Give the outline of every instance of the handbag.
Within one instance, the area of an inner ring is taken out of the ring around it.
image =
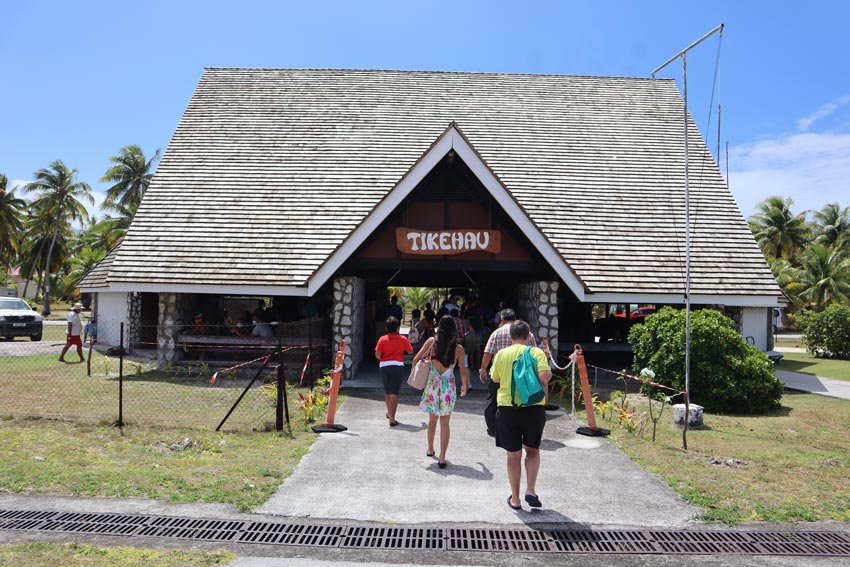
[[[431,351],[430,348],[428,354],[417,362],[412,368],[406,383],[418,390],[423,390],[426,384],[430,372],[431,360]]]

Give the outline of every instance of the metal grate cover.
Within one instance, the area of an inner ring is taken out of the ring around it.
[[[371,527],[324,524],[201,519],[97,513],[78,513],[12,510],[0,510],[0,530],[60,532],[105,535],[154,537],[225,542],[359,549],[508,552],[585,554],[746,555],[850,556],[850,532],[702,530],[597,530],[587,529],[540,530],[513,528],[492,529],[412,527]]]

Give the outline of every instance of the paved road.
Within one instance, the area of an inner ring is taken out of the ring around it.
[[[603,439],[576,435],[577,421],[563,411],[549,413],[544,437],[538,491],[545,508],[541,510],[513,512],[507,505],[508,486],[505,454],[486,433],[483,417],[484,391],[479,390],[459,401],[451,420],[451,439],[445,471],[438,468],[436,459],[426,457],[426,415],[418,409],[418,394],[403,393],[398,427],[388,428],[382,394],[372,390],[354,390],[342,406],[336,421],[350,428],[346,433],[323,434],[271,500],[258,509],[259,513],[293,517],[336,518],[404,524],[459,522],[516,525],[539,523],[583,523],[597,525],[678,527],[688,525],[699,510],[683,502],[672,490]]]
[[[787,371],[776,369],[776,375],[783,383],[787,388],[838,398],[846,399],[850,400],[850,382],[825,378],[813,375]]]
[[[4,341],[0,342],[0,357],[19,356],[30,356],[48,354],[56,354],[57,358],[65,341],[59,342],[43,341],[33,342],[28,339],[23,339],[19,338],[13,341]]]

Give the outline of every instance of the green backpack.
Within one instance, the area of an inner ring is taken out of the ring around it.
[[[514,407],[535,405],[544,399],[545,395],[543,387],[538,378],[537,360],[530,352],[532,346],[527,346],[517,359],[513,362],[511,386],[511,394],[512,404]],[[519,403],[517,403],[517,393],[519,398]]]

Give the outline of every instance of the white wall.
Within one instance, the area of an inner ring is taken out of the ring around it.
[[[744,307],[742,315],[742,335],[745,337],[752,337],[757,347],[764,351],[768,349],[769,331],[769,323],[771,320],[772,312],[772,308],[750,307]]]
[[[128,345],[128,294],[124,292],[98,292],[97,297],[97,308],[98,342],[103,345],[116,346],[120,344],[120,323],[125,322],[124,345]]]
[[[17,297],[23,297],[24,287],[27,287],[26,294],[26,298],[30,299],[34,299],[37,287],[37,282],[34,281],[29,284],[31,285],[27,286],[25,281],[16,284],[17,286]]]

